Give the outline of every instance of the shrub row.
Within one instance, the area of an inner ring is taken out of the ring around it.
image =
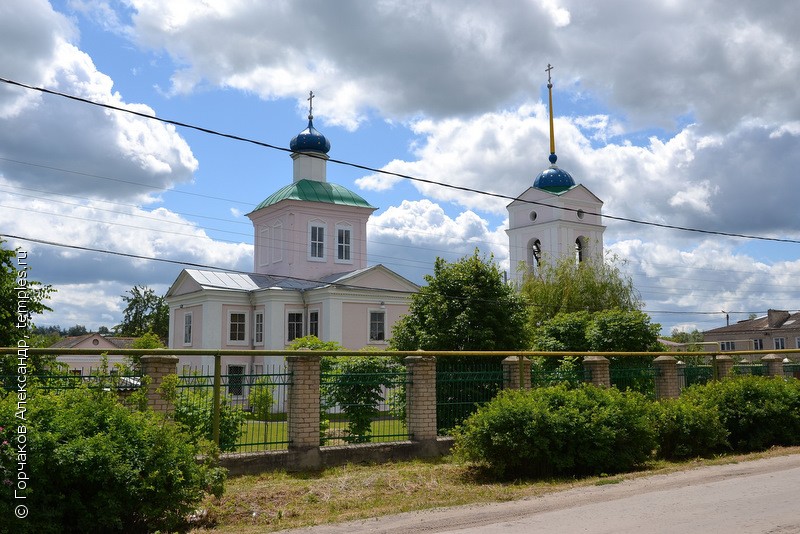
[[[140,411],[120,403],[115,391],[84,387],[59,393],[42,391],[32,386],[21,413],[16,392],[0,390],[0,518],[0,532],[5,532],[2,521],[15,532],[57,533],[66,532],[152,532],[160,529],[171,532],[185,528],[188,515],[207,492],[221,495],[224,481],[224,470],[197,461],[198,455],[210,452],[181,425],[149,410]],[[14,508],[21,504],[27,505],[29,516],[23,520],[14,520]],[[21,487],[18,462],[23,462],[27,482]],[[26,500],[14,499],[14,489],[20,489]]]
[[[487,468],[499,477],[556,476],[573,476],[619,472],[633,469],[655,458],[682,459],[730,451],[745,452],[764,449],[774,445],[800,445],[800,381],[754,377],[741,377],[688,388],[679,399],[655,402],[634,391],[621,392],[614,388],[604,389],[585,384],[573,389],[563,385],[526,391],[512,390],[504,391],[472,415],[454,432],[456,456]]]

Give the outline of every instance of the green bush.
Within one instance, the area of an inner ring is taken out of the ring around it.
[[[150,411],[136,411],[119,403],[116,392],[82,388],[59,393],[48,393],[33,388],[29,392],[25,417],[25,434],[17,434],[21,420],[16,418],[17,395],[3,392],[4,398],[0,402],[0,427],[5,441],[25,440],[28,482],[25,502],[31,514],[24,520],[14,520],[14,507],[22,502],[15,499],[7,486],[16,484],[16,454],[12,459],[15,463],[0,470],[4,477],[12,476],[0,494],[0,518],[16,532],[56,533],[69,532],[151,532],[159,529],[172,532],[186,527],[186,518],[208,490],[221,495],[224,471],[196,461],[197,456],[205,451],[178,426],[161,415]],[[5,451],[0,457],[4,463],[9,459]]]
[[[349,356],[325,358],[326,362],[322,386],[322,400],[325,408],[339,407],[347,418],[347,435],[343,439],[348,442],[370,442],[371,424],[380,414],[379,406],[383,399],[383,388],[391,389],[403,383],[405,379],[399,374],[404,368],[392,358],[384,356],[366,356]]]
[[[698,401],[697,397],[681,397],[677,399],[666,400],[657,404],[657,409],[656,429],[658,437],[658,454],[661,458],[673,460],[707,456],[713,453],[718,452],[728,447],[727,437],[728,433],[721,420],[719,411],[716,406],[708,405]]]
[[[582,475],[618,472],[634,468],[650,459],[656,444],[653,420],[654,412],[653,404],[640,394],[585,385],[576,389],[569,389],[564,385],[527,391],[505,390],[471,416],[455,432],[455,452],[457,457],[485,466],[499,477]]]
[[[272,407],[274,404],[274,396],[272,391],[273,385],[268,378],[263,377],[256,380],[250,389],[248,400],[252,414],[255,419],[265,421],[270,419],[272,412]]]
[[[743,376],[691,387],[682,394],[688,401],[716,408],[719,412],[721,420],[729,434],[728,439],[731,447],[738,452],[746,452],[762,450],[774,445],[788,446],[800,445],[800,381],[752,376]]]
[[[181,388],[175,401],[174,421],[183,424],[195,440],[202,438],[213,441],[213,388],[201,385],[197,387]],[[229,395],[221,395],[220,402],[219,427],[220,442],[219,449],[224,452],[234,451],[242,432],[242,424],[245,419],[245,412],[239,407],[233,406]]]

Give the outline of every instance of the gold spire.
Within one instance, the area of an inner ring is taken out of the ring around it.
[[[548,63],[548,67],[544,70],[548,73],[548,81],[549,111],[550,140],[550,152],[551,156],[555,155],[554,125],[553,120],[552,86],[551,76],[551,72],[554,67]],[[555,163],[554,162],[551,157],[551,163]]]

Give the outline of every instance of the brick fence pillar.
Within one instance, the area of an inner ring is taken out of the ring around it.
[[[288,373],[292,376],[287,395],[287,431],[289,443],[288,447],[289,451],[297,453],[298,469],[319,467],[321,461],[319,453],[320,439],[320,369],[321,357],[317,354],[301,350],[286,357]]]
[[[775,354],[766,354],[761,360],[766,366],[766,373],[768,377],[784,376],[783,362],[781,357]]]
[[[597,355],[599,356],[588,356],[584,357],[583,362],[584,369],[589,375],[587,382],[600,387],[610,387],[611,385],[609,365],[610,367],[610,362],[606,357]]]
[[[717,379],[721,380],[729,377],[732,373],[734,365],[733,357],[726,355],[719,355],[714,359],[714,364],[716,367],[716,375]]]
[[[672,398],[677,398],[680,394],[677,369],[677,360],[672,356],[663,355],[654,359],[653,364],[656,370],[655,379],[655,394],[657,400]]]
[[[436,368],[436,358],[431,356],[409,356],[404,359],[408,376],[408,382],[406,392],[406,420],[408,432],[412,440],[423,443],[423,455],[436,455],[437,421]]]
[[[147,375],[150,379],[147,389],[147,401],[148,407],[157,412],[166,413],[173,411],[174,407],[172,403],[163,397],[161,393],[158,391],[165,376],[177,374],[178,357],[169,355],[146,355],[141,357],[140,364],[143,377]]]
[[[506,389],[531,389],[531,361],[527,358],[519,356],[509,356],[503,360],[502,364],[503,372],[503,387]],[[522,388],[520,388],[520,372],[522,372]],[[520,371],[520,358],[521,360],[522,371]]]

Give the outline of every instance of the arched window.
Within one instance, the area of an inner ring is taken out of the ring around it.
[[[530,242],[529,243],[527,262],[531,272],[536,272],[540,265],[542,256],[541,245],[541,241],[537,239]]]
[[[575,257],[577,263],[581,263],[584,259],[584,248],[583,239],[580,237],[575,240]]]

